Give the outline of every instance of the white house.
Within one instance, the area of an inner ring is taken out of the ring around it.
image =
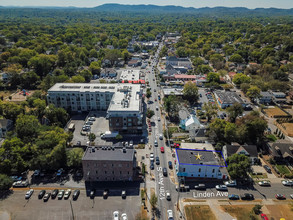
[[[185,130],[187,131],[199,129],[201,126],[200,122],[199,121],[196,117],[197,116],[190,115],[192,116],[190,116],[186,119],[181,121],[180,127]]]
[[[212,150],[182,149],[176,149],[176,153],[177,163],[175,167],[177,176],[191,179],[196,178],[206,178],[223,179],[228,178],[226,174],[222,173],[222,167],[219,163],[219,159],[216,152]]]

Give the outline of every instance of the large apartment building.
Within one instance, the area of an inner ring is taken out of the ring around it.
[[[128,148],[121,146],[98,146],[94,147],[88,147],[86,150],[82,159],[82,163],[84,176],[84,181],[132,181],[135,175],[136,163],[135,150],[132,148]]]
[[[142,103],[142,93],[140,85],[128,84],[99,84],[77,83],[57,83],[48,90],[47,100],[49,104],[53,104],[57,107],[61,107],[69,111],[74,112],[104,111],[107,111],[107,115],[109,119],[109,127],[111,131],[118,131],[121,133],[142,133],[142,127],[143,112]]]

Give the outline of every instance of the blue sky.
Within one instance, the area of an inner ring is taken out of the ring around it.
[[[0,5],[5,6],[65,6],[88,7],[94,7],[102,4],[109,3],[132,4],[143,4],[166,5],[178,5],[186,7],[196,7],[194,8],[207,7],[223,6],[230,7],[239,7],[256,8],[260,7],[267,8],[271,7],[280,8],[293,8],[293,0],[0,0]]]

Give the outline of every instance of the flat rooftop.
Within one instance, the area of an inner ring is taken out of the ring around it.
[[[136,70],[126,69],[128,70],[123,70],[120,76],[120,80],[136,81],[140,79],[140,70]]]
[[[234,103],[241,103],[241,104],[245,102],[239,97],[239,96],[236,92],[222,91],[216,91],[214,92],[215,94],[219,99],[221,103],[233,104]]]
[[[207,150],[202,150],[194,149],[196,150],[190,149],[176,149],[176,153],[178,162],[179,164],[196,165],[203,165],[216,166],[220,166],[218,160],[217,155],[215,151]]]
[[[133,161],[134,155],[134,149],[132,148],[127,148],[125,152],[123,152],[123,148],[117,148],[113,146],[97,146],[95,147],[88,147],[85,152],[82,159],[83,161],[86,160],[106,161]]]

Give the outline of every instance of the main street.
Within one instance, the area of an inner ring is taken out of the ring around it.
[[[153,151],[155,159],[158,156],[160,160],[160,165],[156,165],[155,168],[156,190],[156,194],[158,198],[158,206],[159,212],[158,219],[167,219],[167,215],[166,210],[173,210],[173,214],[175,218],[174,205],[176,200],[175,193],[171,193],[175,191],[175,185],[170,181],[169,174],[166,178],[163,174],[163,168],[167,168],[169,172],[168,163],[168,157],[171,153],[170,149],[165,146],[164,141],[159,139],[159,135],[163,135],[163,126],[161,122],[165,120],[159,120],[162,118],[160,105],[159,103],[158,94],[160,94],[160,87],[157,86],[155,70],[158,63],[160,50],[161,50],[163,45],[161,41],[157,51],[153,57],[150,66],[150,71],[147,76],[149,81],[149,85],[152,93],[152,95],[149,99],[153,102],[147,107],[154,111],[155,115],[152,117],[151,121],[155,123],[155,127],[152,132],[149,141],[153,146]],[[166,191],[169,191],[171,194],[171,201],[166,200]],[[160,148],[164,147],[166,153],[161,153]],[[153,145],[156,139],[159,145],[156,147]]]

